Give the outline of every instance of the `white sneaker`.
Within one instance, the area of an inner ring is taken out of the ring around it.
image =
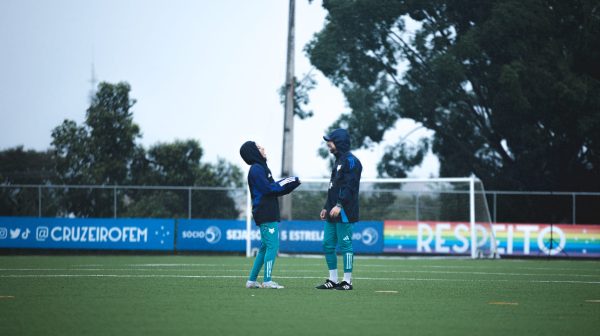
[[[284,287],[273,281],[268,281],[270,282],[265,282],[262,284],[262,288],[277,289],[283,289]]]
[[[256,288],[261,288],[261,284],[259,282],[255,281],[247,281],[246,284],[246,288],[251,288],[249,289]]]

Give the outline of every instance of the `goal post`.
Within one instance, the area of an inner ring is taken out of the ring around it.
[[[385,239],[392,241],[397,238],[398,244],[383,252],[396,254],[427,255],[458,255],[473,258],[498,258],[497,244],[483,184],[476,176],[452,178],[362,178],[360,185],[360,221],[383,221],[386,228],[393,227],[394,223],[405,227],[410,226],[412,235],[406,232],[385,234]],[[292,220],[303,221],[319,221],[318,215],[327,197],[329,179],[301,179],[302,185],[292,193]],[[247,200],[246,219],[247,232],[251,232],[255,226],[251,219],[251,200],[248,192]],[[440,237],[440,228],[455,232],[456,236]],[[251,235],[247,235],[246,248],[246,255],[251,256]],[[451,248],[435,249],[444,242],[454,246]]]

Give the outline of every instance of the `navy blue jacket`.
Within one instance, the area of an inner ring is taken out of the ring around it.
[[[323,138],[327,141],[333,141],[336,147],[336,151],[335,155],[336,159],[335,164],[332,170],[328,193],[327,200],[323,208],[327,211],[326,219],[330,222],[336,222],[353,223],[359,221],[359,187],[362,170],[361,162],[350,151],[350,138],[348,132],[344,129],[336,129],[328,135]],[[330,210],[338,204],[342,209],[339,216],[330,219],[329,214]]]
[[[241,146],[240,151],[241,156],[247,164],[251,165],[248,177],[248,182],[252,200],[252,212],[255,223],[259,225],[263,223],[280,221],[280,211],[277,197],[285,195],[291,192],[300,185],[299,177],[289,177],[278,181],[274,181],[271,172],[266,163],[266,159],[261,155],[256,145],[253,141],[247,141]]]

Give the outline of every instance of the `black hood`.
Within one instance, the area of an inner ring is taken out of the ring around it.
[[[243,159],[248,165],[257,164],[266,165],[266,160],[260,153],[257,147],[255,142],[251,141],[247,141],[241,146],[240,150],[240,154]]]
[[[338,154],[342,154],[348,152],[350,149],[350,137],[348,131],[340,128],[333,131],[330,134],[323,137],[324,141],[333,141],[336,147]]]

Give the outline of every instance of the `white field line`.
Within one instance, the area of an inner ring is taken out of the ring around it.
[[[181,266],[188,267],[221,267],[231,265],[229,264],[204,264],[200,263],[194,264],[182,264],[173,263],[169,264],[127,264],[123,266],[140,267],[183,267]],[[78,265],[81,267],[85,267],[87,265]],[[98,265],[96,266],[100,266],[102,265]]]
[[[97,272],[108,271],[112,272],[119,271],[137,271],[141,272],[166,271],[197,272],[244,272],[248,270],[244,269],[206,269],[202,270],[194,269],[188,269],[176,270],[171,268],[167,269],[153,268],[85,268],[84,269],[78,268],[0,268],[0,272],[11,271],[33,272],[37,271],[86,272],[92,271]],[[491,272],[457,271],[432,271],[410,270],[370,270],[365,273],[381,273],[385,274],[404,273],[439,274],[459,274],[478,275],[509,276],[525,276],[538,277],[542,276],[563,277],[600,277],[600,275],[580,274],[545,274],[523,273]],[[287,269],[283,268],[276,271],[279,273],[322,273],[322,270],[308,269]]]
[[[405,267],[428,268],[457,269],[496,269],[496,266],[474,265],[411,265],[407,266],[403,264],[402,265],[390,264],[361,264],[360,267],[369,268],[396,268]],[[232,264],[196,263],[145,263],[141,264],[126,264],[122,266],[141,268],[148,267],[228,267]],[[575,272],[582,271],[581,269],[575,268],[532,267],[526,267],[516,266],[518,267],[510,267],[515,270],[523,270],[527,271],[536,270],[562,271]],[[575,261],[578,263],[592,263],[599,266],[594,269],[586,269],[585,272],[597,272],[600,276],[600,262],[588,261]],[[394,260],[393,257],[381,257],[355,256],[355,260],[368,259],[379,259],[383,260],[388,259]],[[85,269],[89,267],[101,268],[103,264],[84,264],[82,265],[74,265],[74,267]],[[498,262],[519,264],[524,261],[516,259],[517,260],[503,260]],[[324,263],[316,263],[304,264],[301,266],[308,267],[312,266],[321,267],[325,264]],[[428,260],[422,256],[420,259],[407,259],[407,257],[397,257],[398,259],[414,261],[417,260]],[[304,258],[301,256],[295,256],[289,258]],[[252,258],[248,260],[249,265],[254,259]],[[470,259],[465,262],[471,263]],[[442,258],[448,259],[446,256]],[[546,274],[550,276],[554,274]]]
[[[408,266],[404,265],[382,264],[384,265],[370,264],[365,265],[361,265],[361,267],[383,268],[398,267],[406,267],[429,268],[437,268],[460,269],[495,269],[498,268],[493,266],[473,265],[412,265]],[[539,270],[562,271],[581,271],[581,268],[568,268],[536,267],[511,267],[512,269],[529,270]],[[600,263],[598,263],[598,269],[586,269],[586,271],[598,272],[600,275]]]
[[[136,274],[9,274],[5,275],[0,275],[0,278],[170,278],[209,279],[238,278],[245,279],[248,275],[180,275],[148,274],[144,275]],[[600,281],[587,281],[565,280],[542,280],[498,279],[456,279],[440,278],[436,279],[420,278],[385,278],[363,277],[354,277],[354,280],[381,281],[432,281],[453,282],[514,282],[537,283],[560,283],[583,284],[595,284],[600,285]],[[277,276],[278,279],[322,279],[322,276]]]
[[[476,263],[482,261],[486,261],[518,264],[527,262],[530,260],[520,259],[504,259],[500,260],[488,259],[478,259],[474,260],[468,256],[428,256],[424,255],[414,256],[399,256],[385,255],[381,256],[361,255],[355,255],[355,259],[362,260],[400,261],[404,261],[409,264],[413,262],[430,261],[461,260],[467,263]],[[312,259],[325,259],[322,254],[311,255],[313,254],[293,254],[295,255],[279,253],[279,256],[283,256],[289,258]],[[460,265],[453,266],[439,265],[441,266],[423,265],[418,267],[471,267],[494,267],[492,266],[471,265],[459,266]],[[590,264],[594,266],[599,266],[600,264],[597,260],[591,259],[593,260],[575,260],[574,262],[581,264]],[[569,263],[569,260],[549,260],[545,257],[540,257],[540,260],[561,263]],[[535,268],[538,269],[560,270],[558,268]],[[386,267],[390,264],[374,265],[376,267]],[[562,268],[561,270],[575,270],[572,268]]]
[[[169,264],[164,264],[127,264],[123,266],[140,267],[218,267],[226,267],[232,264]],[[497,268],[493,266],[475,265],[416,265],[416,267],[423,268],[437,268],[460,269],[487,269],[491,268],[493,269]],[[581,271],[581,269],[573,268],[563,268],[541,267],[513,267],[513,269],[530,270],[570,271]],[[360,267],[373,268],[381,268],[402,267],[406,265],[383,264],[365,264]],[[102,265],[95,264],[93,265],[78,265],[75,267],[101,267]],[[323,266],[324,263],[313,263],[311,264],[305,264],[302,266]],[[598,268],[594,270],[585,270],[588,271],[597,271],[600,275],[600,263],[597,263]],[[503,262],[520,263],[520,260],[512,260],[508,261],[504,260]],[[369,259],[372,257],[363,257],[355,256],[355,259]],[[586,261],[575,261],[578,263],[583,263]],[[410,267],[415,267],[415,265],[410,265]]]

